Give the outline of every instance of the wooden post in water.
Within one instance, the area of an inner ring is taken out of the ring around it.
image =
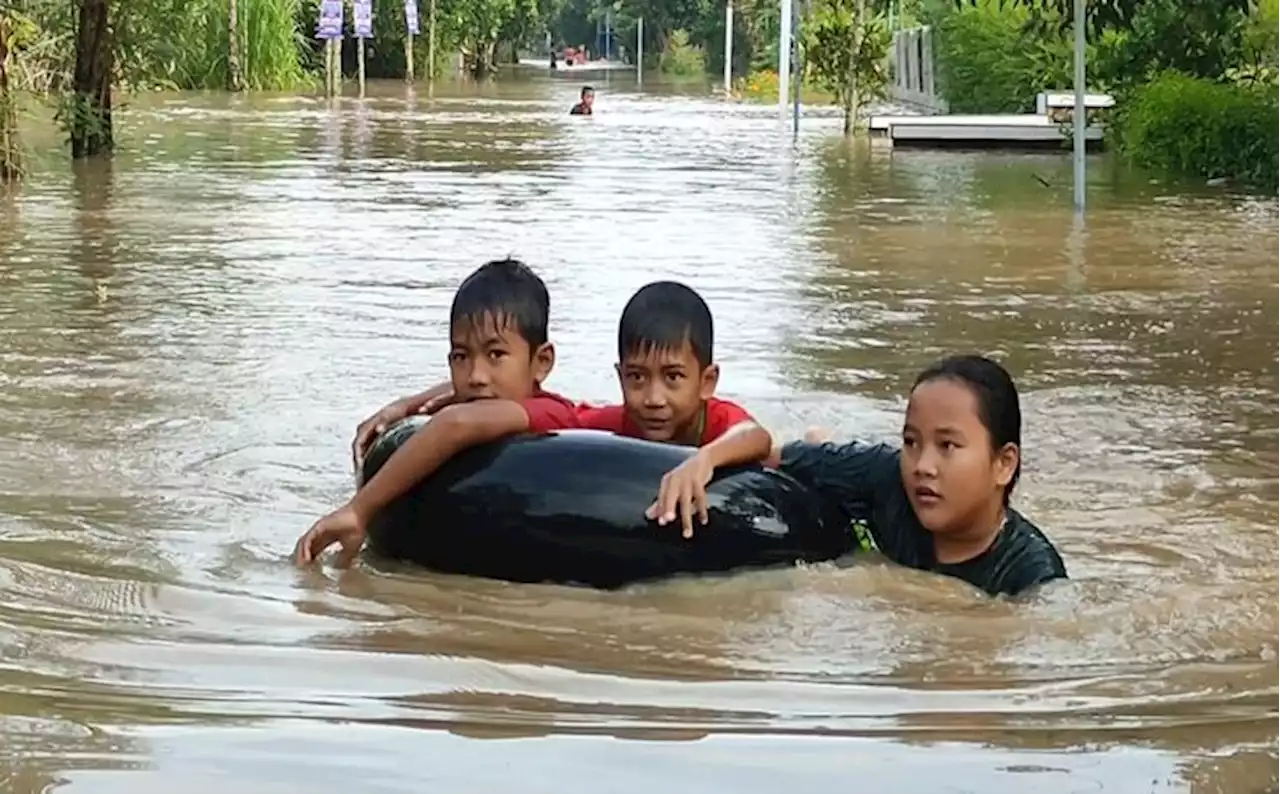
[[[366,94],[366,41],[373,37],[373,11],[372,0],[353,0],[353,31],[357,49],[357,64],[359,97],[363,99]]]
[[[359,94],[360,98],[364,98],[366,93],[365,43],[365,39],[361,38],[357,38],[357,58],[358,72]]]
[[[320,0],[319,19],[316,36],[324,41],[325,74],[324,79],[326,97],[333,98],[337,92],[337,82],[335,78],[335,67],[340,69],[340,60],[343,23],[343,0]]]
[[[330,77],[331,87],[330,96],[337,96],[341,94],[342,88],[342,39],[335,39],[330,42],[332,53],[330,61],[331,69]]]
[[[325,65],[325,92],[327,97],[332,97],[334,93],[333,80],[333,40],[326,40],[324,45]]]
[[[404,0],[404,16],[405,26],[404,51],[406,62],[405,80],[411,84],[414,80],[415,70],[414,43],[415,37],[420,28],[417,0]]]

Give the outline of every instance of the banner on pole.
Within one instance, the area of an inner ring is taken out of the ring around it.
[[[372,0],[354,0],[353,7],[354,36],[359,39],[373,39],[372,20]]]
[[[407,32],[411,35],[419,35],[420,32],[417,0],[404,0],[404,7]]]
[[[343,38],[343,0],[322,0],[320,7],[320,13],[316,36],[317,38],[326,40],[339,39]]]

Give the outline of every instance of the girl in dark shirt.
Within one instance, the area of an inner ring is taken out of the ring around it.
[[[775,464],[826,500],[835,519],[851,525],[864,524],[876,549],[898,564],[961,578],[992,595],[1015,595],[1051,579],[1066,578],[1064,563],[1048,538],[1008,503],[1020,473],[1020,410],[1017,390],[1008,372],[998,363],[980,356],[959,356],[943,360],[921,373],[912,389],[904,421],[902,450],[885,445],[792,442],[776,452]]]

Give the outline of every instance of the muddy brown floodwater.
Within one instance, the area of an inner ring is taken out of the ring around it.
[[[1277,202],[1150,180],[1091,159],[1090,211],[1083,229],[1072,223],[1069,157],[853,150],[836,142],[837,118],[808,119],[795,146],[772,110],[600,80],[595,118],[569,119],[578,80],[541,80],[409,95],[400,84],[374,85],[368,102],[290,97],[156,96],[135,99],[120,116],[124,147],[112,163],[73,170],[54,156],[36,158],[32,178],[0,218],[0,791],[120,792],[746,792],[1177,792],[1249,794],[1277,789]],[[818,422],[866,439],[894,438],[912,374],[942,353],[970,349],[1002,355],[1025,390],[1025,474],[1015,501],[1059,543],[1073,579],[1021,605],[989,600],[952,581],[869,562],[647,585],[610,593],[378,569],[296,571],[286,558],[298,533],[351,492],[347,445],[356,422],[385,401],[443,376],[448,302],[461,277],[487,258],[521,255],[549,280],[560,361],[550,385],[584,399],[611,399],[615,320],[632,290],[657,277],[683,278],[704,292],[716,314],[723,387],[784,435]]]

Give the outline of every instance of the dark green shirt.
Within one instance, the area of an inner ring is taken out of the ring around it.
[[[959,578],[991,594],[1015,595],[1041,583],[1067,576],[1063,561],[1049,539],[1019,512],[1008,508],[1005,522],[989,548],[974,558],[958,563],[940,563],[936,557],[932,534],[922,526],[909,501],[900,473],[900,450],[889,445],[845,444],[793,442],[783,448],[780,469],[814,491],[826,504],[831,520],[852,525],[855,532],[861,531],[864,548],[872,546],[897,564]]]

